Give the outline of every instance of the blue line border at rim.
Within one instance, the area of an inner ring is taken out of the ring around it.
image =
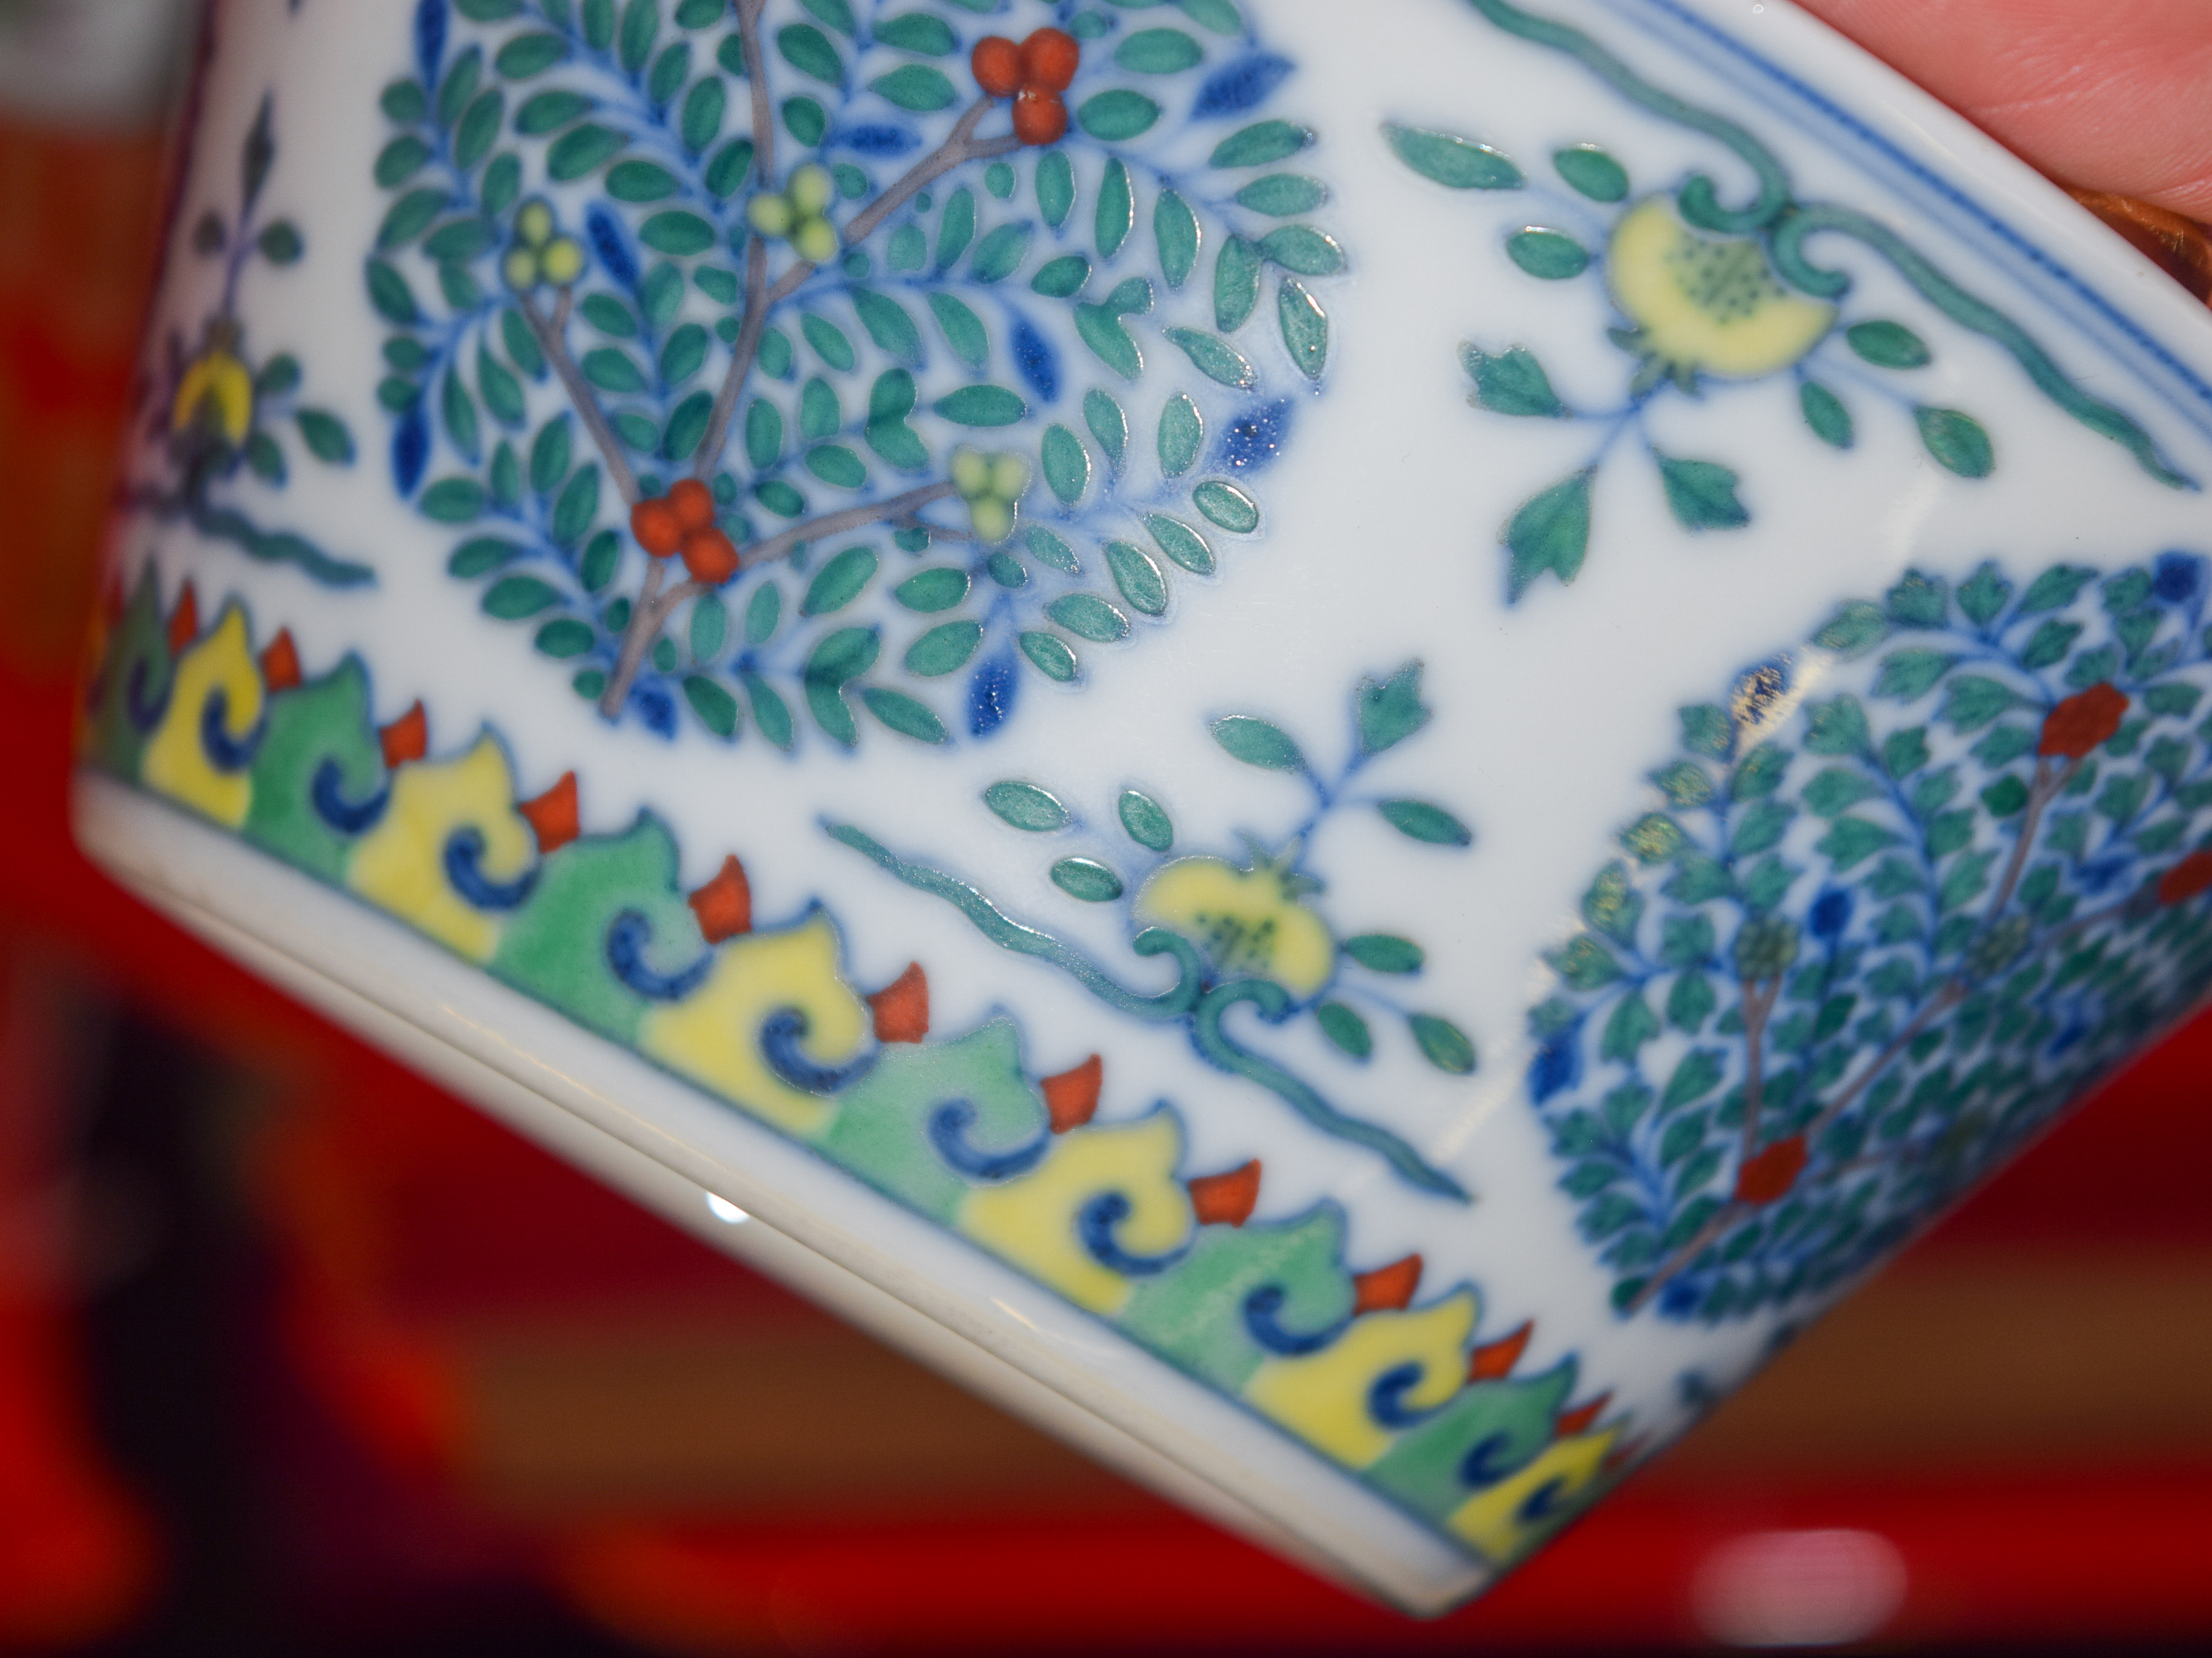
[[[2140,363],[2129,365],[2136,375],[2204,438],[2212,439],[2212,386],[2149,331],[2063,262],[1974,197],[1813,86],[1677,0],[1599,0],[1599,3],[1665,40],[1664,22],[1710,46],[1775,87],[1902,173],[1908,183],[1972,223],[2005,251],[2028,263],[2162,369],[2179,386],[2157,385]]]

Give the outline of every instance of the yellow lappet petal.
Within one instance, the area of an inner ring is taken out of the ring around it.
[[[234,448],[244,442],[251,428],[253,398],[252,376],[239,359],[227,351],[211,350],[189,366],[182,378],[172,411],[173,428],[181,433],[190,428],[207,411],[216,432]]]
[[[217,739],[242,744],[260,723],[264,704],[264,688],[252,653],[242,611],[235,605],[227,608],[214,631],[183,655],[174,675],[168,706],[143,755],[142,780],[149,787],[234,829],[245,822],[252,802],[250,767],[224,762],[224,756],[209,751],[204,733],[212,701],[221,698],[221,716],[216,722]]]
[[[1377,1419],[1372,1406],[1377,1382],[1409,1364],[1419,1369],[1419,1381],[1392,1396],[1396,1405],[1409,1412],[1434,1408],[1449,1400],[1465,1382],[1468,1343],[1478,1311],[1473,1293],[1462,1291],[1431,1307],[1415,1310],[1372,1312],[1357,1319],[1334,1344],[1310,1356],[1269,1359],[1255,1372],[1243,1391],[1246,1401],[1346,1465],[1358,1469],[1373,1462],[1388,1448],[1398,1429]]]
[[[1703,235],[1682,223],[1667,198],[1653,197],[1627,212],[1615,228],[1608,252],[1607,277],[1615,303],[1642,332],[1644,349],[1664,361],[1720,378],[1749,380],[1776,373],[1800,361],[1834,325],[1835,307],[1790,291],[1777,276],[1762,246],[1751,239]]]
[[[1079,1305],[1109,1315],[1127,1303],[1136,1281],[1103,1261],[1082,1240],[1082,1215],[1101,1199],[1118,1195],[1127,1206],[1109,1230],[1114,1247],[1132,1257],[1170,1255],[1188,1242],[1195,1224],[1187,1192],[1174,1176],[1182,1154],[1181,1132],[1170,1113],[1161,1111],[1132,1123],[1077,1129],[1056,1139],[1046,1161],[1029,1175],[1000,1186],[980,1188],[966,1199],[955,1222],[961,1230]]]
[[[446,865],[447,848],[456,835],[473,830],[483,843],[477,866],[487,880],[505,884],[517,880],[529,870],[536,857],[536,841],[526,822],[514,810],[514,787],[506,756],[495,740],[487,733],[465,755],[453,761],[404,765],[392,778],[390,801],[381,819],[359,845],[347,870],[347,884],[378,906],[408,921],[471,960],[487,961],[496,949],[501,920],[472,905],[450,882]]]
[[[1620,1432],[1614,1427],[1553,1442],[1525,1467],[1474,1497],[1451,1515],[1446,1523],[1450,1530],[1469,1541],[1495,1564],[1510,1564],[1577,1512],[1579,1497],[1603,1475],[1605,1461]]]
[[[743,935],[721,950],[705,983],[683,1001],[649,1011],[640,1027],[638,1045],[646,1054],[704,1085],[740,1108],[790,1133],[809,1136],[823,1132],[835,1107],[832,1100],[792,1087],[771,1072],[762,1054],[762,1029],[773,1015],[791,1009],[803,1017],[805,1028],[797,1044],[805,1058],[829,1068],[857,1057],[872,1029],[868,1007],[837,975],[839,938],[829,920],[817,915],[787,932]]]

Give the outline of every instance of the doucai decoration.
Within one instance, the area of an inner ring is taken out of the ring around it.
[[[1373,811],[1411,841],[1448,853],[1470,846],[1473,834],[1453,811],[1425,799],[1354,793],[1369,765],[1421,730],[1431,715],[1421,699],[1421,665],[1412,662],[1383,679],[1364,681],[1352,694],[1352,752],[1332,774],[1316,770],[1291,735],[1257,716],[1228,715],[1211,726],[1218,746],[1245,765],[1297,778],[1312,801],[1302,821],[1274,843],[1247,832],[1242,856],[1179,849],[1171,815],[1154,797],[1133,786],[1122,792],[1112,809],[1117,833],[1103,841],[1057,795],[1031,780],[1005,779],[984,791],[983,803],[1010,828],[1033,835],[1079,837],[1095,849],[1066,854],[1050,865],[1050,880],[1073,901],[1117,907],[1126,918],[1133,956],[1172,958],[1175,980],[1160,991],[1138,989],[1043,927],[1012,918],[974,884],[898,855],[859,828],[831,823],[829,832],[909,885],[947,900],[996,944],[1056,966],[1114,1010],[1145,1021],[1179,1025],[1207,1064],[1267,1090],[1315,1129],[1370,1151],[1413,1187],[1464,1202],[1465,1188],[1394,1133],[1347,1113],[1285,1065],[1237,1039],[1224,1025],[1227,1015],[1243,1005],[1263,1027],[1285,1028],[1310,1020],[1349,1067],[1366,1064],[1376,1048],[1378,1021],[1442,1072],[1466,1075],[1478,1066],[1474,1043],[1451,1018],[1408,1004],[1394,987],[1422,973],[1426,952],[1412,938],[1385,931],[1340,933],[1315,902],[1326,885],[1309,866],[1310,841],[1333,813]]]
[[[929,978],[919,963],[872,993],[852,981],[836,920],[817,904],[782,926],[756,916],[744,865],[730,855],[706,884],[686,891],[672,833],[650,812],[613,831],[586,830],[584,791],[573,771],[530,793],[489,729],[445,747],[422,704],[379,718],[371,673],[357,656],[309,679],[289,631],[260,644],[235,601],[207,623],[188,583],[165,615],[150,567],[125,604],[117,594],[103,610],[79,743],[84,762],[167,800],[386,914],[519,990],[814,1152],[921,1218],[947,1228],[1352,1474],[1478,1558],[1504,1565],[1531,1549],[1601,1494],[1638,1450],[1606,1394],[1577,1400],[1575,1360],[1523,1373],[1532,1329],[1485,1333],[1480,1297],[1468,1284],[1429,1288],[1419,1254],[1365,1266],[1346,1259],[1345,1215],[1328,1201],[1285,1217],[1264,1215],[1265,1157],[1224,1169],[1188,1168],[1181,1111],[1164,1102],[1138,1111],[1114,1100],[1113,1065],[1097,1053],[1038,1075],[1039,1037],[1005,1014],[957,1035],[932,1029]],[[1419,721],[1404,676],[1362,702],[1393,743]],[[1310,992],[1334,967],[1304,958],[1322,942],[1283,937],[1272,960]],[[1216,934],[1212,944],[1255,961],[1266,941]],[[1170,926],[1196,919],[1163,895]]]
[[[352,434],[338,416],[301,400],[305,373],[299,358],[288,349],[256,356],[237,306],[241,279],[256,264],[283,270],[297,264],[305,252],[305,238],[290,218],[261,215],[261,197],[277,155],[273,100],[264,98],[240,148],[234,198],[198,207],[189,237],[190,258],[215,266],[221,275],[220,295],[192,337],[171,330],[160,362],[145,381],[143,444],[132,461],[122,495],[129,507],[161,524],[182,523],[263,562],[293,565],[319,581],[342,587],[371,582],[374,572],[362,562],[334,555],[296,532],[264,528],[238,502],[248,487],[282,491],[297,459],[336,468],[351,465],[356,453]]]
[[[1959,586],[1911,573],[1881,602],[1846,606],[1802,653],[1753,668],[1723,701],[1681,710],[1682,752],[1650,774],[1656,795],[1582,898],[1584,926],[1547,958],[1559,984],[1531,1016],[1539,1051],[1528,1076],[1588,1239],[1615,1275],[1618,1309],[1711,1321],[1819,1297],[1893,1249],[2212,984],[2212,730],[2205,560],[2173,551],[2112,575],[2061,563],[2021,580],[1987,563]]]
[[[994,732],[1030,687],[1079,681],[1085,659],[1167,623],[1178,582],[1212,579],[1262,523],[1251,482],[1289,439],[1296,397],[1323,377],[1331,333],[1323,294],[1346,255],[1313,216],[1328,192],[1297,166],[1316,135],[1263,111],[1293,67],[1262,46],[1232,0],[1196,0],[1156,20],[1073,5],[736,0],[422,0],[413,13],[414,72],[383,89],[389,133],[374,173],[391,199],[366,267],[368,296],[385,324],[392,469],[400,493],[454,535],[447,556],[490,616],[521,626],[603,713],[672,736],[682,723],[793,749],[805,727],[850,748],[867,722],[927,744]]]
[[[1542,223],[1519,219],[1501,236],[1500,253],[1530,280],[1601,282],[1618,324],[1607,331],[1620,354],[1621,398],[1602,407],[1573,407],[1559,395],[1538,354],[1525,343],[1495,337],[1463,346],[1461,355],[1478,407],[1506,417],[1578,422],[1591,433],[1586,461],[1522,503],[1502,531],[1509,601],[1547,574],[1571,583],[1584,564],[1592,533],[1592,489],[1599,471],[1624,445],[1642,447],[1656,469],[1672,517],[1691,531],[1740,529],[1752,520],[1740,473],[1725,458],[1662,451],[1644,428],[1657,398],[1705,399],[1730,387],[1790,376],[1809,441],[1842,451],[1854,446],[1861,419],[1909,420],[1929,459],[1962,479],[1988,477],[2002,460],[1988,429],[1972,411],[1939,405],[1916,387],[1953,330],[1994,342],[2018,364],[2024,394],[2039,395],[2097,436],[2124,446],[2147,476],[2168,487],[2193,489],[2133,417],[2074,384],[2033,337],[2003,311],[1956,283],[1904,235],[1850,205],[1800,198],[1781,160],[1743,125],[1658,87],[1584,32],[1497,0],[1468,3],[1505,33],[1565,55],[1639,110],[1699,135],[1750,168],[1759,182],[1751,199],[1735,204],[1703,173],[1674,185],[1637,178],[1630,159],[1594,143],[1559,149],[1539,170],[1467,134],[1391,125],[1385,136],[1404,165],[1451,191],[1526,192]],[[1848,242],[1873,253],[1900,276],[1926,308],[1923,315],[1884,316],[1856,301],[1849,274],[1819,261],[1816,252]],[[1547,169],[1568,188],[1565,194],[1529,174]]]

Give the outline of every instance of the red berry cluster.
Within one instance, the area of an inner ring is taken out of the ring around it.
[[[1068,116],[1060,94],[1071,85],[1080,63],[1080,46],[1072,35],[1054,27],[1035,30],[1018,45],[1006,37],[992,35],[979,40],[971,52],[971,68],[978,85],[990,98],[1012,98],[1014,136],[1024,145],[1044,147],[1058,142],[1067,131]]]
[[[678,482],[665,495],[640,501],[631,511],[631,528],[635,539],[648,555],[659,559],[680,554],[690,575],[708,586],[720,586],[738,574],[741,562],[732,539],[715,525],[712,492],[700,480],[687,478]]]
[[[2107,682],[2101,682],[2059,702],[2050,711],[2041,728],[2038,754],[2080,760],[2117,732],[2130,704],[2128,697]]]

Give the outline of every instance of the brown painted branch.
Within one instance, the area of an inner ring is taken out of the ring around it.
[[[542,352],[553,367],[593,443],[598,447],[624,504],[635,507],[641,497],[635,476],[592,391],[567,349],[563,337],[571,296],[564,288],[552,320],[544,316],[529,294],[520,295],[520,308]]]
[[[1747,1161],[1756,1152],[1759,1121],[1763,1105],[1763,1033],[1783,984],[1779,976],[1769,981],[1763,993],[1753,979],[1741,981],[1741,1007],[1747,1050],[1744,1119],[1741,1131],[1740,1158]]]
[[[987,94],[965,111],[945,143],[918,162],[846,225],[842,239],[850,246],[864,241],[887,217],[939,176],[969,161],[1000,156],[1020,148],[1020,141],[1012,133],[980,142],[974,138],[974,130],[994,103]]]
[[[933,502],[957,495],[957,486],[946,481],[924,486],[878,502],[848,508],[793,525],[764,540],[739,550],[744,567],[749,568],[787,558],[796,546],[823,537],[847,532],[869,525],[904,517]]]
[[[645,655],[658,637],[658,625],[647,626],[666,576],[667,558],[649,557],[647,572],[625,629],[614,672],[611,676],[599,703],[601,714],[611,719],[619,716]]]
[[[1631,1317],[1641,1310],[1725,1231],[1747,1212],[1746,1206],[1730,1200],[1644,1283],[1622,1310]]]
[[[764,61],[761,50],[758,25],[765,7],[765,0],[738,0],[737,11],[748,81],[755,153],[756,176],[763,188],[775,187],[775,131]]]
[[[1893,1059],[1936,1017],[1965,998],[1966,987],[1955,978],[1939,989],[1923,1009],[1803,1131],[1808,1145],[1815,1143],[1826,1128],[1844,1114]]]
[[[2039,760],[2027,804],[2013,852],[1983,923],[1984,930],[1993,926],[2002,917],[2022,876],[2045,811],[2076,775],[2083,762],[2078,758],[2069,760],[2063,766],[2053,769],[2047,758]]]

